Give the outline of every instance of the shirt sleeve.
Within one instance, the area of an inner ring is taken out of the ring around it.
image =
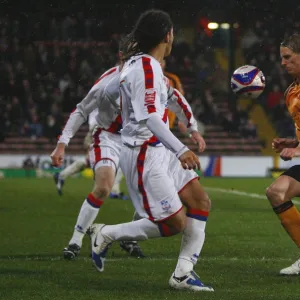
[[[175,113],[178,118],[178,120],[182,122],[187,128],[189,132],[196,131],[198,131],[198,126],[197,121],[194,117],[191,107],[185,98],[178,90],[173,88],[170,86],[168,90],[168,103],[169,109]]]
[[[58,139],[58,143],[63,143],[67,145],[69,144],[70,140],[76,133],[83,123],[87,121],[90,113],[97,108],[96,97],[100,97],[101,89],[102,87],[100,83],[95,84],[84,99],[79,103],[77,104],[76,108],[70,115],[63,129],[61,134]]]
[[[135,119],[139,122],[143,120],[147,120],[152,113],[156,112],[161,113],[160,97],[161,93],[162,82],[162,72],[157,66],[156,68],[152,66],[149,58],[142,57],[143,70],[135,74],[134,81],[132,85],[132,95],[131,104],[133,108]]]
[[[178,158],[184,153],[190,150],[189,149],[189,148],[184,145],[170,130],[166,124],[162,121],[160,117],[157,113],[152,113],[148,119],[147,118],[146,124],[149,129],[162,143],[165,147],[174,153],[177,157]]]
[[[89,127],[89,131],[93,131],[93,130],[97,124],[97,122],[96,117],[98,113],[98,109],[94,109],[89,115],[88,120]]]

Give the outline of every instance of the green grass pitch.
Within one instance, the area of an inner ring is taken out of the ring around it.
[[[116,242],[109,251],[104,273],[99,273],[93,268],[89,256],[89,241],[86,236],[80,257],[75,261],[63,261],[62,250],[70,239],[80,206],[93,185],[91,180],[79,178],[69,179],[65,184],[63,197],[58,197],[51,178],[37,179],[26,178],[22,179],[4,179],[0,181],[0,300],[34,300],[103,299],[107,300],[124,299],[128,300],[151,299],[215,299],[219,300],[290,299],[299,299],[300,277],[282,277],[278,275],[280,269],[292,263],[299,255],[299,251],[282,228],[278,219],[263,196],[265,188],[271,183],[272,179],[216,179],[204,178],[200,180],[202,184],[213,189],[208,189],[212,202],[212,210],[207,224],[206,239],[196,270],[204,282],[212,285],[215,289],[214,293],[198,293],[171,291],[168,286],[168,280],[176,264],[180,243],[180,235],[173,237],[140,242],[147,259],[138,259],[130,258],[122,251]],[[133,208],[130,201],[107,200],[96,220],[108,224],[130,221],[133,214]],[[234,194],[234,190],[260,194],[261,197]],[[213,190],[215,188],[227,190]]]

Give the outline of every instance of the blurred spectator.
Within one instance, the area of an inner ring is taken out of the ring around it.
[[[236,110],[234,114],[233,121],[235,125],[235,127],[239,129],[247,124],[247,122],[249,118],[247,111],[241,108],[242,107],[238,105]]]
[[[241,125],[240,128],[241,135],[245,138],[257,139],[257,130],[256,126],[252,120],[250,119],[248,119],[245,124]]]
[[[61,128],[62,124],[58,123],[60,122],[52,115],[50,113],[47,117],[47,119],[45,125],[45,133],[44,133],[47,138],[49,138],[50,142],[56,143],[55,142],[61,132]]]
[[[273,110],[271,109],[273,109],[280,104],[280,100],[284,98],[284,94],[283,93],[280,89],[280,86],[277,84],[273,84],[272,90],[268,93],[267,98],[267,109]]]
[[[233,114],[230,112],[228,112],[228,113],[224,115],[220,115],[220,122],[224,129],[226,131],[230,134],[228,135],[233,135],[233,134],[238,132],[238,128],[235,126],[234,117],[233,119]]]

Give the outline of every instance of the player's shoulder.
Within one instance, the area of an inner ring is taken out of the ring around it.
[[[97,82],[98,82],[104,79],[105,78],[117,75],[119,72],[119,66],[114,66],[116,67],[113,67],[105,71],[96,81]]]
[[[94,91],[102,89],[110,82],[113,78],[118,77],[119,73],[119,66],[117,66],[107,70],[95,81],[93,86],[90,91]]]
[[[151,72],[153,71],[162,73],[161,64],[153,57],[149,55],[145,54],[138,56],[137,60],[137,67],[144,71],[145,72]]]
[[[164,75],[170,79],[180,82],[180,80],[178,76],[176,74],[165,71],[164,74]]]

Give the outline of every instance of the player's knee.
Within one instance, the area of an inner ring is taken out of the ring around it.
[[[284,202],[285,196],[283,191],[276,185],[270,185],[266,190],[266,195],[271,204],[275,207],[280,205]]]
[[[102,184],[104,185],[99,186],[95,186],[93,190],[93,194],[94,194],[96,198],[101,198],[99,199],[106,198],[108,197],[110,193],[110,189],[108,185]]]
[[[186,226],[186,216],[182,209],[177,215],[173,216],[170,218],[165,222],[164,223],[167,229],[168,235],[165,235],[165,236],[178,234],[184,230]]]
[[[211,201],[207,193],[205,192],[203,193],[197,197],[195,197],[195,200],[194,200],[192,205],[188,205],[188,207],[201,210],[210,211],[211,207]]]
[[[179,219],[173,226],[174,226],[174,231],[175,233],[179,233],[183,231],[185,229],[186,223],[186,219],[184,218]]]
[[[204,193],[203,198],[201,202],[201,209],[206,211],[210,211],[211,207],[211,201],[207,193]]]

